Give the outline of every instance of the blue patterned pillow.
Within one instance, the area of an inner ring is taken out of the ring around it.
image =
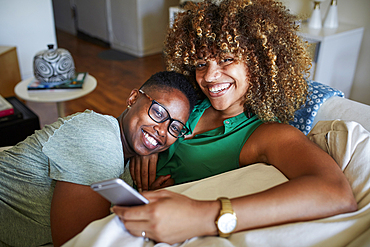
[[[308,81],[309,91],[310,93],[306,102],[302,107],[302,108],[296,111],[294,116],[294,120],[290,121],[289,124],[295,127],[300,130],[306,135],[308,134],[313,126],[312,125],[313,122],[318,110],[325,101],[331,97],[335,96],[344,97],[344,93],[327,85],[311,80],[312,81]]]

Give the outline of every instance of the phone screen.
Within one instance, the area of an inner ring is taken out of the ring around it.
[[[116,205],[123,206],[136,206],[146,204],[150,202],[134,189],[122,180],[118,178],[114,178],[116,179],[112,179],[98,182],[91,185],[92,189],[97,192],[112,203]]]

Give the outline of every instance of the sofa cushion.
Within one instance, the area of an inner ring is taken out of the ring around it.
[[[344,97],[344,93],[336,89],[322,83],[310,80],[312,81],[308,81],[309,90],[309,94],[306,102],[301,109],[297,110],[292,121],[288,123],[300,130],[306,135],[309,133],[312,128],[315,117],[322,104],[328,99],[334,96]]]
[[[370,106],[356,101],[341,97],[332,97],[326,101],[320,108],[314,120],[313,125],[314,127],[317,122],[321,121],[334,120],[336,119],[354,121],[360,123],[364,128],[370,132]]]

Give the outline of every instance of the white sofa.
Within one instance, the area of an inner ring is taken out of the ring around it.
[[[337,119],[354,121],[359,123],[366,129],[370,132],[370,105],[363,104],[349,99],[338,97],[331,97],[321,106],[314,120],[313,125],[315,125],[318,121],[333,120]]]

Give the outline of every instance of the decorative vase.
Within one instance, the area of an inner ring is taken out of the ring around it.
[[[326,17],[324,23],[324,27],[327,28],[337,28],[338,26],[338,15],[337,4],[337,0],[332,0]]]
[[[65,49],[60,48],[58,49],[54,49],[54,45],[48,45],[48,50],[41,51],[37,53],[34,57],[33,64],[34,75],[37,80],[48,83],[57,84],[63,83],[64,81],[73,79],[75,76],[75,67],[73,59],[70,53]]]
[[[311,17],[309,21],[309,28],[317,29],[321,29],[322,27],[321,13],[320,8],[320,3],[325,0],[317,0],[315,1],[314,2],[314,8]]]

